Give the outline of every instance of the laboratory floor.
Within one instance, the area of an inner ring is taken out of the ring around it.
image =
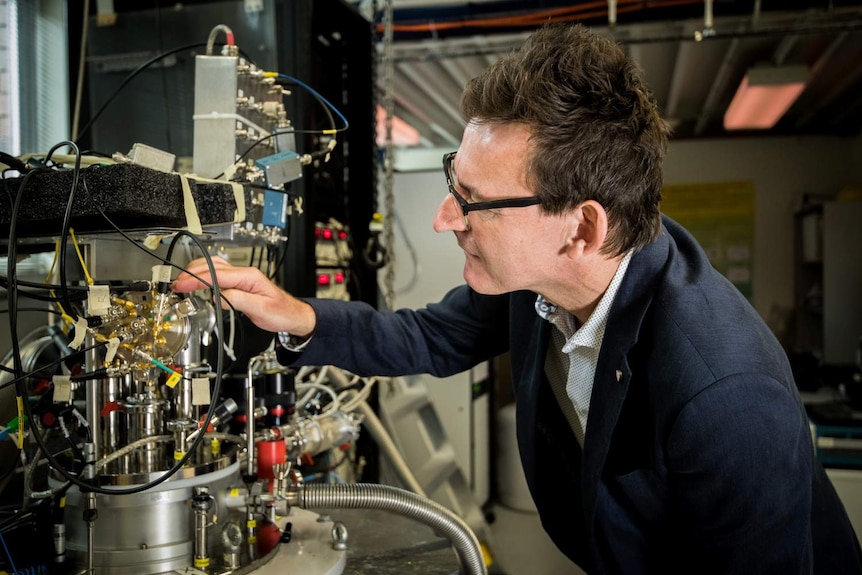
[[[581,575],[585,574],[556,548],[543,529],[536,512],[516,510],[495,503],[491,508],[493,521],[490,525],[495,544],[494,555],[495,563],[490,571],[496,575]]]

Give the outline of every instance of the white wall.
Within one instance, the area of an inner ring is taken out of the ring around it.
[[[771,306],[791,307],[793,303],[793,213],[799,207],[803,194],[822,194],[833,195],[846,185],[862,181],[862,145],[858,139],[826,138],[812,138],[727,139],[707,141],[679,141],[671,144],[665,163],[665,182],[675,184],[733,181],[753,181],[755,185],[755,238],[753,302],[760,315],[767,319]]]

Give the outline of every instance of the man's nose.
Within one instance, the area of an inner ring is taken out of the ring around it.
[[[435,214],[433,225],[435,232],[440,233],[448,231],[468,231],[467,222],[462,210],[450,192],[444,197]]]

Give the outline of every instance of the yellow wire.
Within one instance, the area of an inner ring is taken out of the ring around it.
[[[78,256],[79,262],[80,262],[88,285],[93,285],[94,281],[89,273],[82,254],[74,233],[74,229],[70,228],[69,232],[74,247]]]
[[[48,284],[53,276],[53,272],[59,257],[59,239],[55,241],[55,246],[54,257],[44,283]],[[69,326],[75,323],[73,319],[66,313],[62,305],[58,301],[54,301],[61,314],[61,317]],[[57,297],[53,289],[48,292],[55,298]]]
[[[21,396],[17,396],[18,420],[18,439],[17,446],[19,450],[23,450],[24,435],[24,431],[23,427],[24,423],[24,408],[23,399]]]
[[[50,268],[44,282],[46,284],[50,283],[51,278],[53,274],[54,269],[57,263],[59,254],[59,240],[55,240],[55,246],[54,257]]]

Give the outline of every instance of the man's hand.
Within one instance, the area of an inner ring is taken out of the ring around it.
[[[212,261],[221,295],[231,303],[235,309],[246,314],[253,323],[262,329],[273,332],[286,331],[295,336],[304,337],[310,335],[314,330],[316,323],[316,317],[310,305],[289,294],[274,284],[258,268],[248,267],[236,267],[218,257],[213,257]],[[188,292],[208,287],[190,274],[194,274],[206,282],[214,283],[205,259],[201,258],[189,263],[186,267],[187,272],[181,273],[173,283],[173,291],[178,292]],[[228,308],[227,304],[223,302],[223,307]]]

